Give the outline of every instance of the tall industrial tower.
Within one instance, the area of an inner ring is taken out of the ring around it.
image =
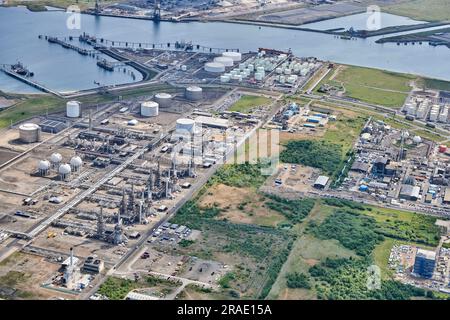
[[[161,17],[161,7],[160,0],[154,0],[154,13],[153,15],[154,21],[160,21]]]
[[[100,0],[96,0],[95,3],[95,13],[97,16],[100,12],[99,2],[98,1]]]

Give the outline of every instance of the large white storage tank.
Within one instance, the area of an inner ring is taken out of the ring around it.
[[[40,141],[41,128],[36,124],[32,123],[25,123],[20,126],[19,129],[20,140],[25,143],[32,143]]]
[[[141,102],[141,115],[144,117],[153,117],[158,116],[159,110],[159,105],[157,102],[151,101]]]
[[[53,168],[57,168],[61,162],[62,161],[62,157],[61,154],[57,153],[53,153],[50,158],[50,161],[53,167]]]
[[[83,162],[81,158],[79,156],[75,156],[71,158],[70,162],[70,166],[72,170],[72,171],[76,172],[80,170],[82,166]]]
[[[155,102],[159,104],[159,107],[163,108],[170,107],[170,105],[172,101],[172,95],[171,95],[167,93],[157,93],[154,98]]]
[[[59,175],[61,179],[61,180],[65,180],[69,179],[72,171],[70,165],[68,164],[62,164],[59,168],[58,173],[59,171]]]
[[[67,117],[74,118],[80,117],[80,102],[76,101],[68,101],[66,105],[66,113]]]
[[[202,99],[203,97],[203,89],[197,86],[191,86],[187,88],[185,94],[187,99],[193,101],[197,101]]]
[[[181,118],[183,119],[178,119],[176,122],[176,132],[179,133],[188,133],[193,134],[195,130],[195,121],[191,119]]]
[[[216,57],[214,60],[214,62],[223,64],[226,67],[232,67],[234,64],[234,62],[232,58],[228,57],[220,56],[222,57]],[[240,67],[241,71],[244,67],[244,65],[241,70],[241,65]]]
[[[237,62],[242,60],[242,54],[239,52],[225,52],[221,55],[224,57],[228,57],[230,58],[235,62]]]
[[[225,72],[225,65],[221,63],[215,62],[210,62],[205,64],[204,69],[205,71],[213,73],[218,73]]]
[[[51,165],[49,161],[47,160],[40,160],[38,164],[38,172],[40,176],[44,176],[48,175],[49,171],[50,171]]]

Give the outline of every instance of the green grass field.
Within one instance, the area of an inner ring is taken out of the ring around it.
[[[350,66],[345,66],[334,79],[335,82],[342,83],[346,90],[346,96],[370,103],[395,108],[400,108],[403,104],[408,94],[411,89],[409,85],[410,81],[415,80],[414,76],[389,72],[381,70]]]
[[[413,0],[409,1],[405,1],[402,3],[383,7],[382,10],[393,14],[401,15],[409,17],[417,20],[432,21],[439,21],[450,20],[450,5],[448,0]]]
[[[234,105],[233,104],[229,110],[229,111],[233,111],[246,113],[250,111],[251,109],[256,107],[270,104],[271,100],[268,98],[259,96],[247,95],[243,95]]]

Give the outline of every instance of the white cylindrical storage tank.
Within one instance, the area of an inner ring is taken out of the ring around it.
[[[178,119],[176,122],[176,132],[179,133],[188,133],[193,134],[195,129],[195,121],[191,119],[181,118],[183,119]]]
[[[66,116],[71,118],[75,118],[80,117],[80,102],[76,101],[68,101],[66,105]]]
[[[55,168],[59,167],[60,162],[61,164],[62,158],[61,154],[57,153],[53,153],[50,158],[50,161],[53,167]]]
[[[154,97],[155,102],[160,105],[158,106],[162,108],[170,107],[172,100],[172,95],[171,95],[167,93],[157,93]]]
[[[83,162],[81,158],[79,156],[75,156],[71,158],[70,163],[70,164],[72,171],[76,172],[80,170],[82,166]]]
[[[159,110],[159,105],[157,102],[151,101],[148,101],[141,103],[141,116],[146,117],[153,117],[158,116]]]
[[[413,141],[414,143],[419,144],[422,142],[422,138],[419,136],[414,136]]]
[[[230,58],[235,62],[237,62],[242,60],[242,54],[239,52],[225,52],[221,55],[224,57],[228,57]]]
[[[221,56],[222,57],[218,57],[214,58],[214,62],[223,64],[226,67],[231,67],[235,64],[234,63],[233,59],[229,57],[225,57]]]
[[[263,74],[258,72],[256,73],[255,74],[255,80],[261,81],[263,78]]]
[[[181,68],[182,71],[187,71],[187,66],[186,65],[182,65]]]
[[[19,130],[19,132],[20,140],[25,143],[32,143],[40,141],[41,129],[37,124],[31,123],[27,123],[20,125]]]
[[[230,77],[226,75],[222,75],[220,78],[220,80],[222,83],[226,83],[230,81]]]
[[[59,173],[59,177],[60,175],[61,180],[67,180],[70,176],[72,171],[70,165],[68,164],[61,164],[58,171]]]
[[[49,171],[50,171],[51,165],[49,161],[47,160],[40,160],[38,164],[38,171],[39,175],[44,176],[48,175]]]
[[[203,97],[203,89],[197,86],[191,86],[187,88],[185,93],[188,100],[195,101],[201,100]]]
[[[215,62],[210,62],[205,64],[204,69],[205,71],[213,73],[218,73],[225,72],[225,65],[221,63]]]

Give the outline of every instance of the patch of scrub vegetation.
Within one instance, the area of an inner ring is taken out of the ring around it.
[[[329,175],[333,175],[339,167],[341,160],[340,153],[341,155],[341,147],[338,145],[322,141],[308,140],[292,140],[287,143],[285,149],[280,154],[280,160],[285,163],[294,163],[319,168]]]
[[[418,86],[422,87],[426,89],[432,89],[446,91],[450,91],[450,82],[442,80],[425,78],[422,78],[418,80]]]
[[[234,111],[238,112],[247,113],[252,109],[256,107],[261,106],[268,105],[271,101],[270,99],[265,97],[259,96],[247,95],[243,95],[238,101],[229,108],[229,111]]]
[[[400,283],[391,279],[389,274],[386,270],[385,260],[388,256],[393,243],[397,239],[407,243],[412,242],[436,246],[439,239],[439,229],[435,225],[436,218],[409,212],[373,207],[338,199],[326,199],[322,201],[322,206],[335,208],[332,213],[319,225],[312,224],[308,230],[314,235],[323,239],[336,239],[344,246],[355,251],[361,258],[349,258],[327,259],[309,269],[310,274],[314,280],[315,288],[318,298],[327,299],[409,299],[415,297],[423,297],[427,294],[424,290]],[[383,272],[380,287],[371,291],[367,287],[369,273],[367,268],[374,264],[379,265]]]
[[[233,257],[233,260],[239,260],[249,268],[250,272],[240,272],[235,276],[240,281],[228,280],[231,289],[238,291],[246,296],[254,298],[264,298],[270,290],[281,268],[288,256],[292,245],[293,239],[292,235],[285,231],[274,228],[245,224],[232,223],[226,220],[215,220],[221,211],[218,207],[201,208],[197,205],[196,200],[190,200],[177,213],[177,215],[170,222],[185,225],[193,229],[202,230],[202,239],[197,241],[189,247],[189,250],[181,254],[192,254],[192,252],[202,252],[207,248],[212,254],[211,259],[219,259],[217,255],[227,255]],[[182,251],[183,247],[178,249]]]
[[[385,280],[370,282],[369,275],[373,276],[368,269],[371,265],[370,259],[328,259],[323,262],[310,268],[309,273],[315,281],[318,299],[341,300],[350,300],[348,299],[359,300],[373,299],[382,300],[406,300],[415,297],[423,297],[427,295],[425,290],[391,280]]]
[[[267,177],[261,174],[261,170],[263,169],[263,165],[261,163],[255,164],[251,164],[247,162],[243,164],[227,164],[221,167],[212,178],[210,181],[209,186],[215,183],[221,183],[229,186],[242,188],[245,187],[252,187],[259,188],[265,181]]]
[[[295,272],[294,273],[290,273],[286,275],[286,283],[288,288],[295,288],[310,289],[311,287],[310,280],[310,276],[307,275],[303,273]]]
[[[266,204],[267,207],[282,214],[291,222],[295,224],[301,222],[310,212],[313,208],[315,204],[315,200],[311,199],[291,200],[285,199],[277,196],[271,195],[266,196],[270,199]]]
[[[30,278],[30,275],[23,273],[23,272],[11,270],[6,274],[0,277],[0,288],[8,288],[14,291],[13,296],[5,296],[0,293],[0,298],[7,299],[12,299],[16,297],[24,299],[31,298],[34,296],[31,292],[26,291],[17,289],[17,285],[21,284]]]
[[[312,233],[317,237],[321,239],[336,239],[345,247],[354,251],[361,256],[369,256],[377,244],[384,240],[383,236],[374,231],[376,228],[376,222],[374,218],[362,215],[354,212],[341,210],[337,210],[324,220],[324,222],[317,226],[311,226]]]
[[[179,284],[151,276],[146,276],[136,281],[128,279],[124,279],[115,277],[108,277],[106,281],[99,287],[98,293],[103,295],[107,297],[111,300],[123,300],[129,292],[135,289],[143,288],[156,287],[161,287],[165,291],[171,288],[178,286]]]
[[[436,217],[405,211],[369,206],[347,200],[335,199],[323,199],[325,205],[336,207],[340,210],[349,213],[357,213],[374,219],[376,223],[373,229],[377,234],[394,239],[407,241],[430,246],[435,246],[439,243],[440,235],[440,231],[439,227],[435,225]]]
[[[339,117],[337,121],[331,123],[332,127],[331,127],[324,133],[323,140],[332,144],[339,145],[341,146],[341,151],[342,157],[346,157],[353,147],[354,143],[359,136],[364,125],[367,119],[367,116],[356,116],[351,118],[347,117]]]

